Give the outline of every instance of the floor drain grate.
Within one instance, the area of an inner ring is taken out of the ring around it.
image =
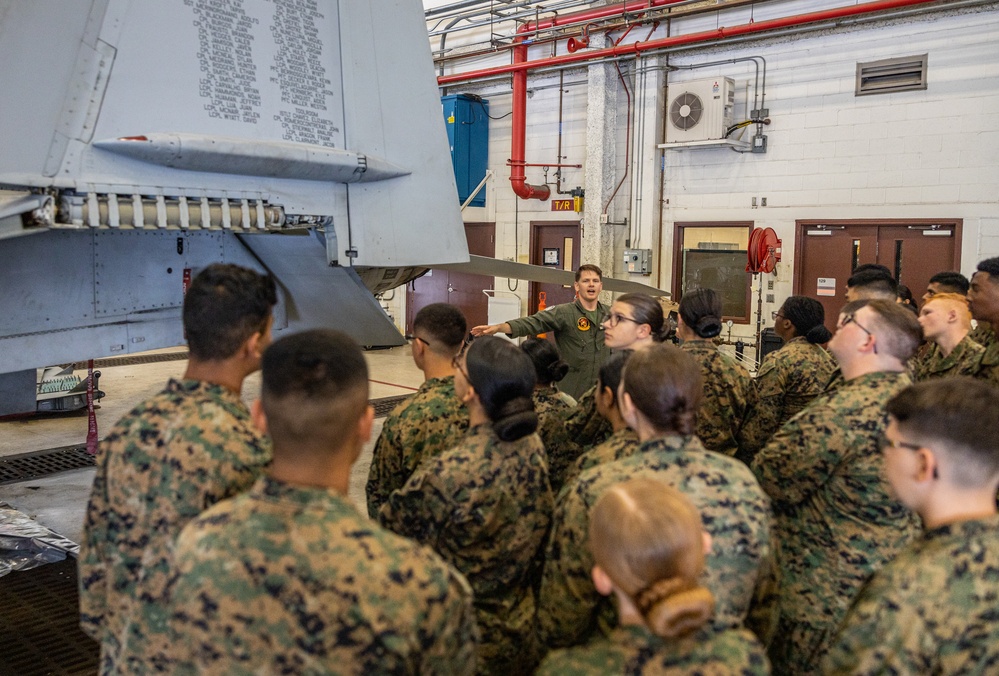
[[[33,479],[61,472],[91,467],[95,464],[94,456],[87,453],[86,445],[82,444],[5,457],[0,459],[0,484],[14,483]]]
[[[62,562],[52,563],[24,571],[15,571],[0,578],[0,652],[3,657],[0,672],[19,675],[52,674],[97,674],[99,659],[99,646],[79,628],[77,577],[77,567],[75,558],[69,557]]]
[[[371,403],[374,408],[376,418],[386,417],[398,404],[413,395],[396,395],[398,396],[385,397],[371,400]]]

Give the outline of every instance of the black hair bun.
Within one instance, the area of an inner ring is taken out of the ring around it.
[[[722,328],[721,320],[717,317],[711,316],[705,316],[698,320],[693,328],[699,337],[704,338],[712,338],[720,335]]]

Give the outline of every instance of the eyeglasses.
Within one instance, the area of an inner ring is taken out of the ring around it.
[[[615,327],[622,321],[628,321],[637,324],[643,324],[637,320],[617,313],[609,313],[602,318],[601,323],[611,327]]]
[[[462,365],[462,357],[464,353],[464,350],[452,358],[451,363],[452,367],[457,371],[460,372],[466,381],[470,382],[468,374],[466,370]]]
[[[843,319],[839,325],[840,329],[852,323],[858,327],[870,337],[874,337],[876,341],[876,336],[869,330],[857,322],[854,314],[848,314],[843,317]],[[874,354],[877,354],[877,345],[875,341],[873,349]]]
[[[772,320],[776,321],[778,318],[782,318],[785,316],[781,314],[780,313],[779,309],[778,311],[772,311],[771,316],[772,316]]]
[[[890,440],[887,436],[883,436],[880,442],[880,447],[884,450],[889,448],[898,449],[918,450],[924,447],[919,444],[908,442]]]
[[[408,341],[417,341],[421,342],[429,347],[430,343],[426,340],[414,335],[408,334],[404,337]]]

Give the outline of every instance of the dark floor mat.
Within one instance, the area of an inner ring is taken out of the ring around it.
[[[44,675],[90,675],[98,672],[99,645],[80,630],[78,622],[77,560],[69,556],[65,561],[47,564],[27,571],[16,571],[0,578],[0,674],[21,676]]]

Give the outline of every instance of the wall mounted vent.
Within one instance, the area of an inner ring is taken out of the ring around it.
[[[857,96],[915,90],[927,90],[927,70],[928,54],[914,56],[897,58],[861,63],[857,63],[855,92]]]
[[[670,95],[667,105],[666,114],[668,121],[665,139],[667,143],[685,143],[724,139],[726,130],[732,123],[735,91],[734,82],[731,78],[720,77],[716,78],[683,82],[670,86]]]

